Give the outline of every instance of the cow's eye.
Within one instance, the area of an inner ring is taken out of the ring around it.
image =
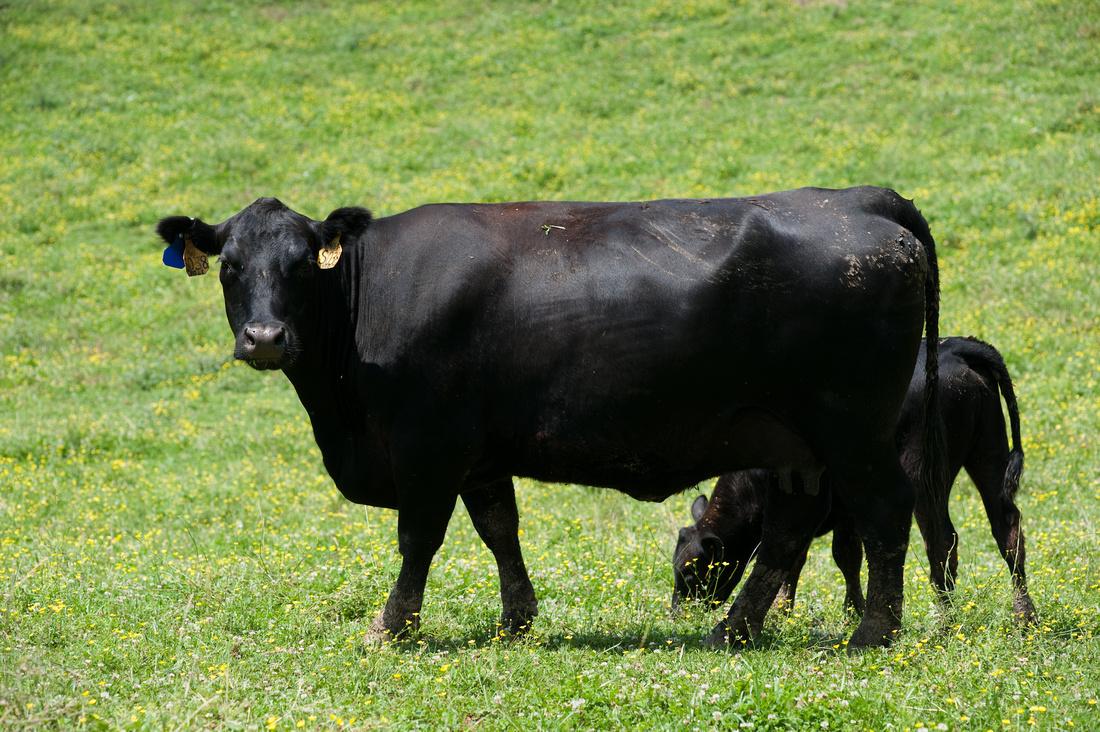
[[[224,278],[231,278],[236,277],[239,272],[238,266],[232,262],[226,259],[222,259],[220,262],[220,275]]]

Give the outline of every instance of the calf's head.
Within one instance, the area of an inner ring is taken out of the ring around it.
[[[189,275],[205,274],[208,255],[220,257],[220,276],[227,317],[235,338],[234,355],[259,370],[291,367],[302,351],[304,336],[311,327],[310,310],[327,273],[338,265],[344,245],[352,242],[365,231],[371,219],[369,212],[361,208],[337,208],[323,221],[316,221],[294,211],[274,198],[262,198],[216,226],[181,215],[161,219],[156,232],[169,244],[164,254],[164,264],[187,269]]]
[[[721,536],[712,528],[714,521],[706,521],[709,506],[707,496],[701,495],[696,498],[691,507],[691,513],[694,524],[680,529],[673,559],[674,589],[672,603],[674,608],[678,608],[682,600],[708,600],[716,604],[724,603],[742,578],[746,565],[755,547],[742,547],[737,534]]]

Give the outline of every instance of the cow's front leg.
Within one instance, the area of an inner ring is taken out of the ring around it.
[[[502,629],[511,634],[520,634],[528,629],[537,613],[537,600],[524,563],[518,537],[518,512],[516,504],[514,487],[510,478],[505,478],[476,489],[462,493],[463,502],[480,537],[493,554],[497,564],[503,610],[501,621]]]
[[[758,636],[762,628],[767,611],[772,604],[783,582],[789,577],[791,568],[803,557],[812,539],[815,528],[819,526],[827,510],[827,499],[821,495],[809,496],[798,493],[789,494],[773,488],[768,493],[764,516],[762,544],[751,573],[732,605],[726,618],[717,625],[704,642],[711,647],[722,647],[738,641],[748,642]]]
[[[367,642],[381,642],[418,631],[424,590],[432,558],[443,542],[448,522],[455,506],[456,495],[422,495],[417,503],[405,503],[399,508],[398,525],[398,542],[402,560],[400,572],[382,613],[374,620]]]

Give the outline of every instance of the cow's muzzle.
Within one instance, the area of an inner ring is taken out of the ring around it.
[[[237,358],[245,361],[254,368],[261,370],[281,368],[286,355],[287,347],[287,328],[281,323],[274,322],[270,323],[247,323],[241,333],[235,355]]]

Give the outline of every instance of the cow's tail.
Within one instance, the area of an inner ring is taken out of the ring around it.
[[[1024,455],[1022,444],[1018,405],[1011,377],[1001,354],[991,345],[975,338],[967,338],[964,342],[963,357],[974,368],[979,369],[993,378],[1005,403],[1009,417],[1011,436],[1011,445],[1001,491],[1002,505],[1009,506],[1014,504],[1024,466]]]
[[[947,515],[949,488],[947,484],[947,447],[939,404],[938,350],[939,346],[939,271],[934,239],[924,218],[911,201],[902,199],[900,222],[920,241],[926,255],[927,269],[925,277],[925,369],[924,413],[920,467],[920,486],[915,486],[917,507],[928,520],[926,541],[930,547],[950,547],[956,538],[946,536],[946,521],[938,520]],[[942,558],[945,563],[950,559],[946,556]]]

